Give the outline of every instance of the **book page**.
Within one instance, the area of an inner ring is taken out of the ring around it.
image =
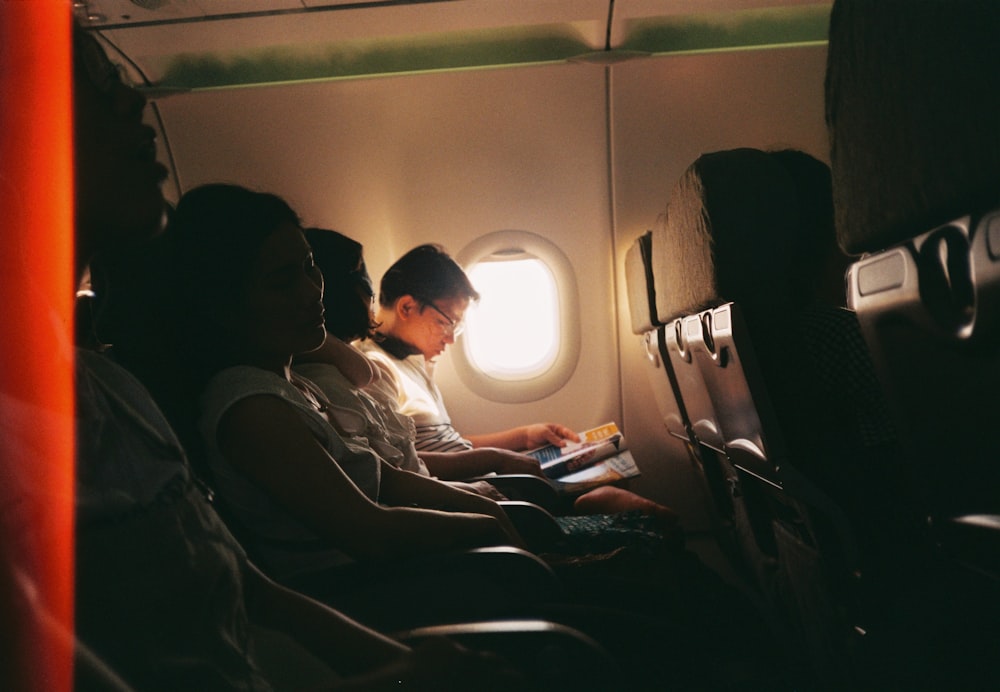
[[[564,448],[556,445],[548,445],[525,452],[543,463],[574,454],[582,454],[581,450],[593,447],[605,440],[613,438],[621,439],[621,434],[616,424],[612,422],[578,433],[580,437],[580,442],[569,442]]]
[[[639,476],[640,472],[630,451],[626,450],[585,469],[567,475],[552,482],[561,493],[572,493],[584,491],[621,480]]]

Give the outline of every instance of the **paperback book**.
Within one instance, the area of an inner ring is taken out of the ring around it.
[[[573,493],[631,478],[639,475],[639,471],[618,427],[612,422],[579,433],[580,441],[570,443],[563,447],[549,445],[526,452],[539,460],[543,472],[553,483],[560,492]]]

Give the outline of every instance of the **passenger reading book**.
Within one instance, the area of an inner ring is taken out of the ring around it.
[[[435,361],[464,330],[464,315],[471,302],[478,300],[479,295],[462,269],[440,246],[428,244],[414,248],[394,263],[381,279],[376,318],[378,338],[362,344],[362,349],[381,366],[394,386],[401,411],[415,419],[418,449],[440,451],[492,446],[521,452],[547,444],[561,445],[578,440],[576,433],[565,425],[553,423],[535,423],[492,433],[463,436],[452,424],[441,393],[433,379]]]
[[[539,461],[529,455],[498,448],[457,446],[452,452],[417,450],[417,427],[411,417],[404,414],[399,402],[397,377],[379,359],[368,360],[367,340],[378,342],[381,338],[374,330],[379,326],[372,314],[373,291],[359,243],[335,231],[313,228],[305,232],[326,282],[324,293],[325,317],[328,335],[323,347],[296,357],[294,368],[321,388],[330,401],[351,412],[344,424],[363,432],[387,461],[402,468],[443,478],[464,477],[493,471],[542,473]],[[668,508],[619,488],[607,488],[581,501],[576,509],[585,513],[615,513],[632,509],[658,518],[673,531],[678,519]],[[622,451],[618,470],[602,467],[602,473],[570,482],[558,484],[579,492],[639,473],[629,453]],[[572,449],[585,442],[575,433],[575,441],[538,435],[532,439],[540,440],[553,450]],[[359,340],[363,354],[344,342]],[[466,474],[457,473],[464,466]]]
[[[386,271],[380,283],[375,338],[361,342],[360,347],[378,366],[381,376],[371,387],[382,389],[384,397],[396,400],[400,410],[413,418],[416,428],[416,447],[420,450],[473,449],[488,445],[523,451],[550,444],[560,447],[579,441],[579,434],[560,424],[538,423],[489,434],[463,435],[453,426],[441,392],[434,380],[434,363],[462,331],[465,310],[480,297],[465,272],[440,245],[426,244],[410,250]],[[614,512],[626,507],[664,517],[674,514],[670,509],[621,488],[608,486],[596,493],[583,495],[573,506],[580,512]],[[578,487],[578,493],[595,484]]]

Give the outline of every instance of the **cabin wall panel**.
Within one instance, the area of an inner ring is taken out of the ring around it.
[[[437,374],[458,429],[474,434],[539,420],[558,420],[581,427],[620,419],[617,342],[613,326],[614,280],[608,175],[604,70],[590,65],[560,64],[515,69],[444,73],[312,84],[211,91],[163,100],[161,110],[184,189],[209,181],[227,180],[283,195],[302,214],[305,223],[333,227],[364,242],[371,272],[376,281],[390,262],[415,244],[440,241],[455,255],[475,237],[500,229],[528,230],[547,237],[563,249],[577,272],[583,337],[580,361],[573,377],[560,392],[541,401],[517,405],[489,402],[464,389],[446,353]]]

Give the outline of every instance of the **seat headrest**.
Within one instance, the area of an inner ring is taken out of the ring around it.
[[[625,275],[632,333],[637,334],[644,334],[657,325],[655,313],[655,286],[653,280],[651,265],[651,231],[648,231],[635,240],[626,253],[625,264]]]
[[[826,83],[826,116],[830,139],[837,230],[841,247],[853,254],[884,249],[960,216],[993,207],[1000,199],[1000,54],[995,47],[1000,33],[1000,4],[994,0],[914,2],[910,0],[836,0],[831,15]]]
[[[841,255],[836,251],[832,222],[829,170],[823,163],[800,151],[769,152],[745,148],[704,154],[687,169],[671,192],[664,223],[655,227],[652,241],[657,313],[662,322],[728,301],[740,301],[748,314],[787,306],[792,307],[814,298],[823,289],[831,254]],[[842,287],[842,278],[834,277],[838,287]]]

